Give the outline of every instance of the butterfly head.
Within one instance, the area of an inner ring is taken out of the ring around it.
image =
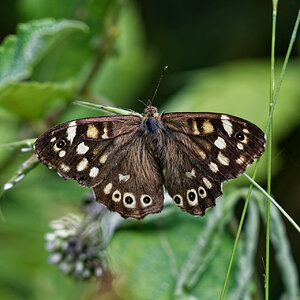
[[[150,119],[151,118],[156,118],[154,119],[159,120],[161,117],[158,112],[157,108],[153,106],[152,105],[151,101],[149,99],[147,106],[144,111],[144,116],[146,120]]]

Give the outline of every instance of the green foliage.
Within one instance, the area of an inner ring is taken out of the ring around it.
[[[37,120],[44,116],[47,113],[49,106],[52,102],[66,100],[74,93],[74,86],[71,82],[59,83],[45,82],[47,83],[31,82],[20,82],[16,83],[10,83],[0,90],[0,101],[2,106],[20,117],[29,121]]]
[[[66,35],[66,33],[76,30],[86,31],[87,29],[86,25],[81,22],[66,20],[57,21],[53,19],[45,19],[43,20],[35,20],[26,24],[23,24],[18,27],[17,36],[10,36],[5,39],[0,49],[0,63],[1,67],[0,72],[0,88],[2,89],[5,84],[26,79],[32,74],[32,69],[39,61],[50,49],[55,43]]]
[[[0,184],[10,183],[11,189],[5,192],[0,199],[2,217],[6,220],[0,227],[1,252],[0,287],[2,299],[85,299],[94,294],[99,295],[98,282],[80,283],[68,279],[47,263],[47,257],[44,247],[43,235],[48,231],[48,222],[70,212],[78,211],[81,199],[87,191],[74,182],[66,182],[41,165],[34,169],[37,164],[32,151],[22,153],[18,150],[32,147],[32,139],[54,124],[62,121],[100,113],[69,105],[75,100],[86,100],[134,110],[138,104],[137,99],[142,96],[158,62],[157,54],[145,44],[146,38],[140,13],[131,1],[109,0],[49,1],[26,0],[18,3],[20,18],[28,22],[18,25],[16,35],[7,37],[0,47],[0,144],[7,144],[0,148]],[[217,299],[220,294],[234,240],[236,225],[234,209],[240,199],[245,197],[244,190],[235,188],[236,181],[224,188],[225,196],[218,200],[215,208],[209,211],[204,218],[197,218],[181,212],[175,206],[166,206],[164,214],[148,217],[142,221],[123,221],[115,230],[107,252],[114,278],[104,296],[110,299],[116,294],[123,299]],[[268,91],[268,60],[243,60],[181,74],[187,84],[161,105],[168,111],[217,111],[233,114],[249,119],[263,128],[266,122]],[[260,194],[256,192],[251,199],[246,221],[226,293],[227,299],[254,299],[261,287],[252,279],[259,227],[258,210],[265,211]],[[294,59],[289,66],[289,72],[282,90],[275,116],[274,145],[295,128],[298,121],[300,92],[299,85],[299,59]],[[272,239],[276,250],[286,294],[293,300],[298,293],[298,281],[296,270],[282,222],[272,210]],[[165,78],[164,84],[174,81],[179,80],[173,76]],[[275,169],[280,167],[280,158],[276,158]],[[258,179],[263,180],[266,174],[262,171]]]

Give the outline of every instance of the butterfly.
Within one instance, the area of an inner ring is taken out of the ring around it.
[[[218,113],[195,113],[191,112],[165,113],[159,114],[157,109],[149,102],[143,114],[101,116],[78,119],[60,124],[48,130],[37,139],[34,145],[36,155],[48,167],[57,170],[58,174],[65,179],[76,179],[80,185],[93,188],[96,200],[105,205],[112,211],[116,211],[124,217],[142,218],[149,214],[159,212],[163,209],[164,192],[163,185],[172,198],[174,203],[183,210],[193,215],[203,216],[207,208],[215,206],[215,200],[222,195],[222,183],[236,177],[246,170],[247,166],[264,153],[266,139],[263,131],[251,122],[231,115]]]

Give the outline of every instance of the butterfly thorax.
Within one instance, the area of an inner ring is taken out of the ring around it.
[[[163,122],[162,124],[161,117],[158,112],[157,108],[151,105],[151,102],[148,102],[148,105],[144,111],[143,125],[143,129],[146,130],[147,133],[151,135],[155,135],[159,134],[159,131],[164,129]]]

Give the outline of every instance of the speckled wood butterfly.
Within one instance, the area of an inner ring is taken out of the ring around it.
[[[263,131],[250,122],[227,114],[211,113],[163,113],[159,115],[156,108],[150,102],[142,115],[116,115],[78,119],[55,126],[40,136],[35,143],[35,152],[39,159],[50,168],[54,169],[65,179],[76,179],[81,185],[93,188],[97,201],[106,205],[110,210],[118,212],[125,218],[130,217],[139,219],[151,213],[157,213],[163,209],[163,184],[175,203],[175,204],[192,215],[204,215],[206,209],[215,205],[215,199],[222,195],[222,182],[236,177],[240,174],[257,158],[264,152],[265,138]]]

